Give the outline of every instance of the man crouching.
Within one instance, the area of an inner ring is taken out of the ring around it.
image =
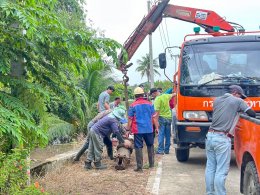
[[[107,166],[101,163],[103,148],[104,145],[103,140],[104,137],[109,137],[113,133],[116,135],[118,140],[120,144],[125,144],[123,145],[127,148],[128,147],[124,140],[119,131],[118,124],[120,120],[125,118],[125,112],[126,112],[124,107],[118,107],[113,110],[114,111],[101,119],[91,127],[89,134],[89,146],[87,155],[87,159],[85,163],[85,169],[92,169],[91,163],[94,162],[96,169],[105,169],[108,167]]]

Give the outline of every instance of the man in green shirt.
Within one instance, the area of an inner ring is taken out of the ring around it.
[[[150,95],[154,98],[155,98],[154,104],[155,110],[157,114],[156,115],[158,118],[159,123],[158,142],[158,147],[157,154],[169,154],[170,147],[171,143],[170,144],[171,132],[171,126],[172,114],[169,103],[170,99],[175,95],[173,94],[160,94],[160,93],[156,88],[152,88],[151,90],[150,88]]]

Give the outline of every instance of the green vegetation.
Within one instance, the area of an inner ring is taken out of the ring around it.
[[[43,145],[47,143],[47,136],[46,132],[53,124],[47,125],[50,116],[46,113],[53,113],[53,116],[72,124],[79,130],[84,129],[88,118],[91,118],[92,106],[96,100],[97,96],[103,89],[104,83],[113,82],[109,79],[101,76],[110,69],[104,60],[104,56],[111,57],[116,63],[116,49],[121,47],[118,43],[110,39],[102,37],[98,37],[98,33],[85,25],[85,17],[84,12],[80,4],[75,0],[65,1],[51,1],[44,0],[36,1],[32,0],[24,1],[14,1],[2,0],[0,3],[0,31],[1,35],[0,42],[1,57],[0,62],[0,138],[3,148],[7,150],[17,146],[32,147],[38,144]]]
[[[14,149],[12,155],[7,155],[3,153],[0,152],[0,168],[1,166],[0,173],[0,194],[30,195],[45,194],[43,188],[37,183],[33,185],[27,185],[28,179],[29,179],[28,164],[26,157],[28,156],[28,151],[24,149]]]
[[[142,77],[146,76],[149,84],[150,80],[150,59],[149,54],[146,54],[146,55],[142,57],[143,58],[137,60],[138,68],[137,66],[136,71],[140,73],[141,74],[141,78],[144,78]],[[153,63],[154,75],[160,75],[160,74],[157,69],[159,68],[159,66],[156,60],[153,60]]]
[[[26,194],[32,194],[31,190],[35,190],[34,186],[27,188],[26,183],[28,176],[23,168],[18,170],[12,166],[3,170],[3,165],[15,164],[24,162],[29,150],[37,146],[43,146],[53,139],[58,136],[71,135],[84,130],[89,119],[93,117],[96,113],[95,103],[100,92],[109,84],[113,84],[113,79],[105,75],[112,69],[107,62],[117,64],[117,49],[122,47],[116,41],[100,36],[98,32],[90,27],[86,26],[85,15],[83,8],[83,1],[71,0],[66,1],[58,0],[53,1],[43,0],[28,0],[24,1],[14,0],[0,0],[0,51],[1,55],[0,62],[0,152],[2,152],[0,156],[0,193],[15,194],[23,194],[23,189]],[[19,148],[26,151],[17,153],[13,148]]]
[[[155,80],[154,85],[156,88],[160,88],[159,87],[163,89],[163,93],[164,92],[168,89],[173,87],[173,83],[172,82],[168,80],[163,80],[165,81],[156,81]]]

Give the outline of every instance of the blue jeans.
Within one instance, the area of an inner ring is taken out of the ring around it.
[[[170,146],[171,144],[170,140],[171,136],[171,121],[170,119],[162,118],[164,117],[159,117],[159,126],[158,143],[158,148],[157,153],[169,153]]]
[[[229,170],[231,157],[231,139],[224,134],[220,133],[216,133],[210,132],[207,134],[206,145],[206,152],[207,160],[205,173],[206,187],[206,191],[207,195],[226,195],[225,181]]]
[[[153,145],[154,143],[154,134],[152,133],[146,133],[142,134],[134,134],[134,147],[135,149],[139,148],[143,148],[143,140],[145,141],[146,145],[147,147],[148,145],[148,147]]]

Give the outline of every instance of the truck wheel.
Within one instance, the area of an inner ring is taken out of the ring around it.
[[[243,193],[246,195],[259,195],[260,193],[260,188],[259,179],[257,173],[256,167],[254,162],[252,161],[251,161],[247,163],[244,174],[243,181]]]
[[[179,162],[184,162],[188,160],[189,158],[189,148],[185,149],[176,148],[175,151],[176,157]],[[188,145],[185,145],[181,144],[180,147],[184,147]]]

